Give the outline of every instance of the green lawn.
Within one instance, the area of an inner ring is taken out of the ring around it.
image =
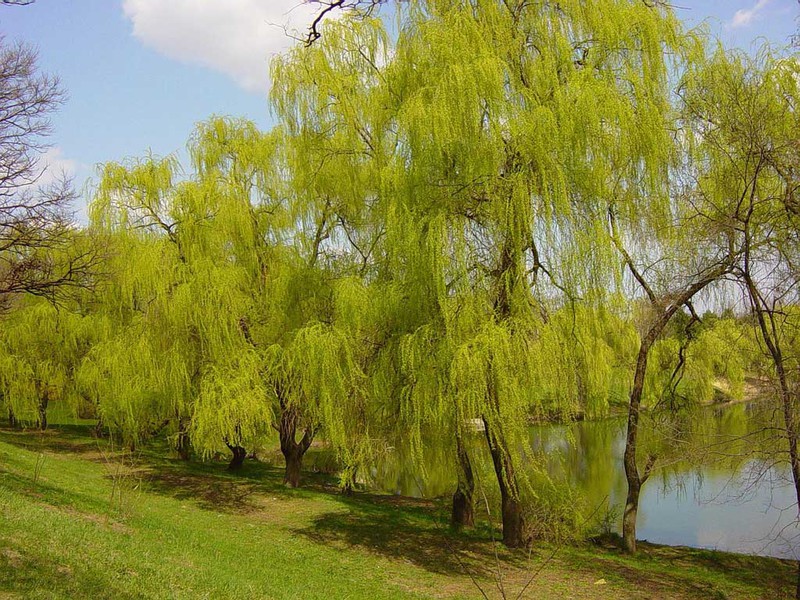
[[[451,535],[446,528],[446,504],[362,493],[344,498],[323,476],[309,476],[307,489],[289,490],[280,485],[281,471],[249,460],[241,474],[227,474],[223,463],[185,463],[161,459],[144,451],[131,461],[89,436],[89,426],[72,426],[43,433],[0,430],[0,598],[346,598],[481,598],[480,585],[489,598],[515,598],[529,581],[524,598],[789,598],[794,592],[794,563],[698,550],[645,545],[638,558],[623,556],[615,547],[590,544],[563,549],[541,544],[529,552],[509,552],[493,543],[488,525],[466,535]]]

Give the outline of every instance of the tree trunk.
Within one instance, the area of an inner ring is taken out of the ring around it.
[[[520,496],[515,472],[509,450],[501,432],[495,431],[484,416],[485,431],[501,494],[501,507],[503,531],[503,544],[510,548],[522,547],[526,542],[524,534],[525,525]]]
[[[641,343],[638,355],[633,385],[629,401],[624,466],[628,490],[623,518],[623,548],[630,553],[636,553],[636,524],[641,487],[649,477],[655,461],[655,456],[649,456],[644,471],[640,476],[637,464],[638,429],[641,401],[650,349],[679,308],[690,301],[695,295],[726,272],[727,265],[721,264],[709,272],[701,279],[685,288],[673,297],[667,307],[651,325]],[[629,266],[634,276],[645,288],[653,304],[658,304],[641,276],[629,261]]]
[[[40,397],[38,409],[38,421],[39,427],[42,431],[46,430],[48,425],[47,418],[47,409],[49,401],[48,395],[45,391]]]
[[[625,451],[624,456],[624,467],[627,485],[627,495],[623,518],[623,543],[625,551],[632,554],[636,552],[636,525],[639,499],[642,482],[639,473],[636,459],[638,439],[638,430],[640,407],[649,352],[652,342],[655,337],[652,329],[642,341],[638,355],[633,387],[630,393]]]
[[[788,445],[790,466],[792,474],[796,497],[798,516],[800,518],[800,456],[798,456],[798,426],[794,403],[787,376],[783,352],[774,318],[774,311],[768,308],[764,308],[765,304],[748,271],[743,274],[753,308],[755,312],[761,332],[768,350],[778,377],[785,429]],[[797,568],[795,597],[800,600],[800,561]]]
[[[228,466],[228,470],[233,471],[240,470],[244,462],[246,455],[246,448],[236,445],[226,444],[229,448],[233,454],[233,456]]]
[[[299,487],[300,483],[303,453],[300,450],[299,445],[296,445],[287,452],[284,452],[285,462],[285,472],[283,482],[286,485],[293,488]]]
[[[453,496],[452,504],[451,525],[456,531],[464,527],[474,527],[474,477],[469,456],[463,443],[462,436],[458,432],[457,437],[458,479],[457,488]]]
[[[18,422],[16,418],[15,414],[12,408],[8,408],[8,415],[9,425],[11,428],[15,428],[18,426]]]
[[[179,456],[183,460],[189,460],[191,447],[188,431],[188,427],[189,423],[187,419],[179,417],[178,422],[178,432],[176,442],[175,449]]]
[[[354,485],[357,475],[358,466],[352,468],[352,472],[351,476],[347,478],[341,488],[340,493],[345,496],[352,496],[354,493]]]
[[[297,414],[293,409],[289,408],[282,411],[279,429],[279,435],[281,450],[285,460],[285,471],[283,483],[289,487],[295,488],[299,487],[300,483],[302,464],[303,457],[310,446],[315,433],[313,427],[306,427],[301,442],[296,442]]]
[[[637,550],[636,541],[636,530],[640,489],[640,484],[636,478],[628,477],[628,489],[625,507],[623,517],[623,546],[625,551],[631,554],[635,554]]]

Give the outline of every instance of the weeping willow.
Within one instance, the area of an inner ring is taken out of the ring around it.
[[[85,319],[33,301],[13,314],[0,342],[3,401],[21,420],[40,420],[43,399],[82,397],[90,400],[103,425],[131,446],[164,433],[183,457],[232,452],[231,468],[239,468],[250,450],[278,440],[286,462],[285,483],[298,486],[303,457],[316,440],[329,444],[343,468],[343,486],[364,477],[397,444],[424,478],[424,454],[431,440],[446,448],[459,478],[453,501],[453,524],[471,524],[475,483],[472,465],[475,429],[481,430],[494,466],[506,545],[519,547],[531,536],[526,520],[555,496],[527,434],[530,422],[604,416],[629,397],[646,324],[671,301],[668,294],[647,305],[626,270],[666,256],[662,288],[698,266],[675,258],[698,240],[697,257],[712,258],[727,234],[723,228],[705,235],[687,194],[677,194],[670,178],[685,171],[689,155],[674,135],[676,98],[670,92],[678,70],[703,53],[696,39],[682,31],[668,6],[637,1],[429,0],[398,4],[396,28],[374,19],[332,21],[314,46],[294,49],[273,61],[271,103],[278,124],[267,134],[246,120],[216,117],[198,125],[188,144],[189,164],[152,156],[105,165],[90,211],[92,232],[109,239],[108,277],[98,288],[91,310],[93,337],[86,343]],[[712,400],[715,379],[740,396],[745,368],[735,321],[719,320],[712,326],[655,339],[643,384],[644,408],[681,398]],[[709,196],[720,192],[726,178],[706,180]],[[53,348],[63,346],[71,351],[54,357]]]
[[[83,372],[82,383],[97,399],[105,424],[136,440],[160,423],[167,423],[176,442],[188,443],[204,457],[230,448],[234,455],[233,467],[241,466],[246,448],[260,445],[277,430],[287,461],[287,484],[298,485],[301,458],[319,431],[344,456],[362,455],[353,441],[370,437],[363,426],[366,397],[360,336],[365,328],[362,291],[347,281],[354,262],[349,256],[335,257],[333,244],[324,245],[334,227],[344,221],[353,197],[333,199],[334,190],[307,189],[302,168],[293,168],[291,139],[280,130],[264,135],[246,120],[212,119],[198,127],[190,142],[191,174],[184,174],[175,160],[151,158],[106,166],[92,210],[93,226],[116,235],[118,270],[103,292],[105,309],[114,320],[115,331],[106,343],[96,346]]]
[[[48,408],[56,407],[61,414],[75,416],[84,409],[83,400],[75,383],[75,375],[84,357],[97,338],[102,325],[92,318],[81,314],[74,306],[57,306],[44,299],[31,296],[25,298],[4,318],[0,332],[0,400],[12,423],[35,424],[44,430],[48,423]]]
[[[617,391],[612,390],[613,348],[594,327],[593,320],[564,307],[584,303],[588,312],[599,308],[619,268],[605,222],[610,200],[621,217],[638,215],[643,194],[647,191],[649,219],[641,228],[670,217],[670,199],[661,187],[673,144],[665,126],[671,109],[668,90],[671,62],[665,59],[665,49],[682,57],[692,49],[668,9],[634,2],[476,2],[429,1],[399,7],[397,32],[389,37],[379,21],[330,23],[330,33],[311,49],[299,50],[275,62],[273,101],[294,151],[288,157],[301,185],[331,206],[331,199],[354,198],[341,227],[360,225],[363,232],[354,242],[370,284],[390,282],[384,289],[397,294],[396,309],[384,325],[373,386],[382,396],[383,408],[408,435],[413,455],[420,456],[426,430],[459,441],[466,420],[483,420],[497,470],[510,546],[523,541],[517,468],[530,414],[577,412],[574,399],[581,396],[589,412],[600,414]]]

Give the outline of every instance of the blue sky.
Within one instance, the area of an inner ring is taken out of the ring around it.
[[[98,163],[152,152],[161,155],[183,150],[195,123],[217,113],[248,117],[264,128],[271,124],[267,101],[269,57],[287,48],[293,42],[284,29],[302,33],[315,9],[295,0],[38,0],[27,7],[0,6],[0,32],[9,40],[24,40],[39,47],[41,69],[59,75],[70,97],[53,119],[54,131],[47,159],[54,169],[71,173],[86,195],[91,189],[83,185],[95,174]],[[784,45],[798,29],[798,0],[675,0],[676,11],[690,26],[706,21],[726,45],[751,50],[760,38]]]

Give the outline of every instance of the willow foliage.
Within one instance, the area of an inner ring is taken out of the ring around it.
[[[15,419],[21,422],[46,424],[46,411],[50,403],[54,402],[62,407],[62,412],[76,414],[82,407],[82,401],[75,384],[74,376],[84,356],[97,336],[99,323],[66,306],[58,307],[43,299],[27,296],[4,318],[0,335],[0,398],[5,408],[13,414]]]

